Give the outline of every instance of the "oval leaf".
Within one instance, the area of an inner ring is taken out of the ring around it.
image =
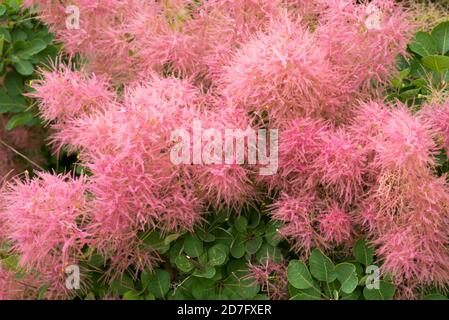
[[[307,267],[303,261],[295,260],[291,260],[288,266],[287,273],[287,278],[290,284],[294,287],[298,289],[307,289],[313,287],[313,280],[309,271]]]
[[[140,297],[138,293],[133,291],[129,291],[125,292],[123,296],[123,300],[140,300]]]
[[[227,255],[228,252],[226,247],[223,245],[218,244],[213,246],[208,250],[208,263],[212,266],[216,266],[221,265],[226,261]]]
[[[369,246],[364,238],[360,238],[356,243],[353,250],[353,253],[357,261],[361,263],[366,266],[371,265],[373,261],[374,257],[373,258],[374,250],[371,246]]]
[[[184,245],[184,250],[187,255],[191,257],[199,257],[203,252],[203,243],[197,237],[190,234],[189,234],[185,236]]]
[[[17,72],[22,75],[27,76],[31,75],[32,74],[34,69],[32,64],[29,61],[25,60],[18,60],[17,62],[13,63],[13,65]]]
[[[379,284],[379,288],[377,289],[375,288],[369,289],[366,287],[364,288],[363,293],[365,299],[370,300],[390,300],[394,297],[395,291],[395,286],[390,283],[384,281],[380,281]]]
[[[341,284],[341,290],[345,293],[349,294],[353,292],[356,288],[358,284],[358,279],[355,265],[354,265],[350,263],[340,263],[335,267],[335,271],[337,275],[337,278]]]
[[[162,269],[156,269],[153,274],[142,273],[141,279],[144,286],[157,298],[162,298],[168,293],[170,286],[170,277],[168,272]]]
[[[422,57],[431,55],[436,53],[436,47],[434,39],[431,35],[426,32],[417,32],[414,36],[414,37],[412,41],[409,45],[410,50],[415,53],[416,53]]]
[[[337,275],[334,270],[335,267],[332,261],[319,250],[315,248],[312,252],[309,259],[310,269],[312,275],[318,280],[323,281],[327,283],[330,283],[336,279]]]
[[[183,272],[187,273],[193,269],[193,266],[190,261],[185,255],[181,254],[182,255],[177,256],[173,263],[175,263],[177,268]]]
[[[449,57],[445,56],[437,55],[431,55],[422,58],[422,61],[425,66],[437,72],[441,72],[449,69]]]
[[[23,90],[23,78],[15,72],[8,72],[5,77],[4,80],[4,84],[6,88],[8,91],[8,95],[11,96],[17,96],[21,94]]]
[[[449,21],[445,21],[436,26],[432,31],[431,34],[435,42],[437,49],[440,53],[444,55],[445,53],[449,51]]]

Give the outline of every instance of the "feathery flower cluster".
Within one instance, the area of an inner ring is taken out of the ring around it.
[[[428,120],[431,126],[438,136],[436,139],[437,145],[444,148],[449,153],[449,102],[442,105],[427,105],[423,107],[420,111],[421,116]]]
[[[435,132],[427,120],[419,114],[414,116],[405,106],[397,106],[393,109],[379,110],[379,104],[366,104],[359,110],[360,114],[352,125],[354,132],[359,132],[358,128],[366,128],[372,133],[365,138],[364,149],[371,155],[367,170],[371,176],[369,189],[361,203],[359,220],[378,249],[377,254],[384,262],[382,269],[394,275],[398,284],[407,282],[407,287],[412,288],[433,283],[442,287],[446,285],[449,278],[448,252],[447,245],[448,237],[447,228],[449,221],[449,189],[444,177],[439,178],[434,175],[434,157],[436,149]],[[374,110],[379,111],[376,117],[372,117]]]
[[[242,0],[215,0],[203,2],[184,0],[162,1],[75,0],[67,1],[26,0],[25,5],[38,5],[46,21],[70,54],[79,54],[84,64],[81,72],[61,65],[43,73],[43,79],[33,84],[35,92],[30,95],[40,100],[40,114],[54,129],[51,140],[56,150],[64,148],[79,154],[80,162],[91,174],[79,180],[40,174],[37,179],[7,187],[0,215],[7,226],[5,234],[21,257],[21,261],[57,287],[58,278],[42,266],[43,259],[50,259],[49,266],[54,269],[80,253],[81,245],[87,244],[105,256],[110,267],[108,277],[116,278],[131,267],[136,271],[151,268],[158,259],[157,253],[146,246],[140,234],[155,230],[164,233],[181,230],[192,230],[208,207],[239,209],[267,196],[278,195],[270,209],[271,218],[283,222],[280,232],[300,255],[307,257],[312,249],[350,249],[356,237],[362,233],[374,244],[385,271],[391,273],[397,282],[415,288],[432,283],[443,285],[449,283],[448,240],[449,209],[447,183],[434,175],[435,156],[440,146],[448,146],[448,131],[444,121],[447,105],[414,115],[403,105],[386,106],[379,101],[379,86],[388,78],[398,54],[403,53],[410,34],[404,11],[392,0],[357,1],[349,0],[266,1]],[[173,129],[183,129],[190,133],[192,120],[200,120],[205,128],[279,128],[279,171],[274,176],[259,178],[253,166],[226,164],[198,165],[175,165],[170,160]],[[67,29],[65,10],[66,5],[76,5],[80,12],[79,29]],[[267,274],[284,272],[275,265],[266,268],[252,267],[262,280]],[[270,194],[261,193],[267,186]]]
[[[287,270],[285,263],[281,262],[277,263],[271,260],[267,260],[260,264],[249,264],[249,275],[261,286],[263,291],[267,293],[268,297],[273,300],[281,300],[285,299],[288,295],[288,291]]]
[[[75,72],[69,67],[62,64],[53,66],[53,71],[41,71],[42,79],[33,81],[32,86],[36,91],[27,95],[40,101],[40,116],[47,122],[63,122],[77,116],[91,112],[104,106],[111,102],[113,95],[108,89],[107,81],[99,79],[94,75],[88,75],[82,72]],[[65,108],[60,108],[62,104]]]
[[[52,298],[70,296],[70,292],[66,289],[64,267],[76,263],[83,254],[82,248],[89,243],[89,236],[85,229],[88,219],[86,215],[86,204],[87,200],[85,194],[86,187],[83,178],[74,180],[68,176],[58,176],[47,173],[39,173],[36,178],[12,182],[7,185],[2,193],[2,213],[0,217],[3,236],[12,246],[12,253],[19,255],[19,267],[32,274],[37,274],[36,279],[41,286],[48,283],[47,297]]]

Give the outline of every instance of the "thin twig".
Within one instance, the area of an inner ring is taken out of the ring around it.
[[[17,150],[5,142],[1,139],[0,138],[0,143],[4,145],[4,146],[8,148],[15,153],[26,160],[33,165],[42,171],[45,171],[45,169],[35,162]]]

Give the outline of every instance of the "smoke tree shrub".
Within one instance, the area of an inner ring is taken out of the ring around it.
[[[264,1],[240,0],[189,1],[185,0],[154,2],[139,0],[60,1],[24,0],[24,6],[35,6],[69,55],[80,56],[81,68],[57,60],[50,71],[41,71],[42,79],[33,83],[29,96],[39,100],[39,114],[52,131],[50,141],[55,153],[64,150],[76,154],[86,174],[78,177],[45,173],[4,185],[0,198],[1,239],[9,245],[9,253],[18,257],[16,268],[36,284],[26,289],[12,278],[10,269],[0,269],[0,293],[7,297],[38,297],[40,289],[44,298],[66,298],[78,294],[106,298],[109,294],[132,298],[145,294],[145,298],[204,298],[204,287],[216,298],[257,298],[261,288],[272,299],[290,296],[340,299],[340,292],[359,298],[362,262],[336,265],[326,256],[338,251],[338,256],[350,258],[360,236],[365,236],[381,265],[381,272],[399,288],[383,281],[378,291],[363,291],[364,298],[376,298],[376,293],[408,298],[420,297],[430,285],[445,288],[449,280],[448,232],[449,216],[449,192],[445,178],[436,174],[436,156],[448,132],[432,111],[415,113],[400,103],[382,103],[382,91],[394,69],[396,56],[404,54],[412,33],[403,9],[391,0],[363,2],[348,0]],[[279,169],[273,176],[258,176],[257,165],[213,164],[174,164],[170,158],[173,130],[183,129],[190,133],[193,120],[200,120],[204,129],[251,128],[279,129]],[[82,274],[86,279],[78,292],[66,290],[64,268],[69,264],[93,267],[101,272]],[[310,271],[300,262],[286,264],[281,257],[289,249],[303,259],[309,259]],[[71,4],[79,10],[79,27],[68,27],[66,9]],[[288,241],[288,249],[278,247],[274,234]],[[297,271],[311,280],[309,286],[297,282]],[[170,279],[181,279],[181,283],[171,290]],[[269,215],[247,214],[256,208]],[[211,213],[222,217],[210,222]]]

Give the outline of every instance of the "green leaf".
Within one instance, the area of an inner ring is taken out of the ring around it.
[[[366,286],[363,290],[363,294],[366,300],[390,300],[394,297],[395,291],[395,286],[385,281],[380,281],[379,284],[379,289],[368,289]]]
[[[15,113],[24,111],[27,106],[27,102],[23,96],[19,96],[11,97],[9,96],[5,93],[0,92],[0,114],[10,112]]]
[[[47,43],[44,41],[40,39],[35,39],[30,42],[26,42],[26,46],[22,49],[15,52],[15,54],[19,57],[23,59],[28,59],[42,51],[47,47]]]
[[[14,42],[14,47],[16,47],[16,44],[20,42],[24,42],[27,38],[27,33],[23,30],[19,29],[15,29],[17,30],[12,31],[11,35],[12,39],[12,42]]]
[[[13,65],[17,72],[22,75],[27,76],[31,75],[33,73],[34,69],[33,65],[28,61],[26,60],[19,60],[18,62],[14,62]]]
[[[307,267],[303,261],[295,260],[290,260],[287,271],[287,278],[290,284],[294,287],[298,289],[307,289],[313,287],[313,280],[309,271]]]
[[[196,258],[200,256],[203,252],[203,244],[201,240],[200,240],[195,236],[191,234],[187,234],[184,240],[184,250],[188,256]]]
[[[5,127],[6,130],[11,130],[19,126],[24,125],[33,120],[34,118],[33,114],[29,113],[19,113],[21,114],[17,114],[11,117]]]
[[[231,254],[234,258],[238,259],[244,256],[245,252],[245,236],[241,234],[237,234],[237,235],[233,241],[233,242],[230,249]]]
[[[152,231],[143,238],[144,243],[147,245],[151,246],[152,249],[157,251],[162,254],[166,252],[170,249],[170,246],[165,244],[164,241],[159,232],[155,231]]]
[[[267,225],[267,227],[265,237],[266,241],[271,245],[274,246],[278,245],[281,240],[281,238],[278,231],[280,227],[280,223],[275,221],[270,221]]]
[[[0,34],[0,57],[2,57],[3,53],[4,42],[5,38],[3,34]]]
[[[414,80],[410,83],[413,85],[417,87],[425,87],[427,85],[427,81],[425,79],[419,78]]]
[[[136,292],[131,290],[126,292],[123,295],[123,300],[141,300],[139,294]]]
[[[326,256],[318,249],[314,249],[311,254],[309,260],[311,274],[318,280],[323,281],[329,283],[333,282],[337,277],[337,275],[334,270],[335,267],[332,261]]]
[[[404,79],[405,78],[410,74],[411,70],[410,68],[406,68],[400,71],[398,76],[399,76],[400,79]]]
[[[426,78],[429,72],[430,72],[429,69],[424,66],[421,60],[415,57],[410,62],[410,67],[411,71],[410,72],[411,76],[419,78],[419,77]]]
[[[176,233],[177,234],[172,234],[165,237],[164,241],[164,245],[165,245],[169,246],[171,243],[179,238],[180,234]]]
[[[154,300],[157,298],[151,293],[149,293],[145,295],[145,300]]]
[[[220,267],[219,266],[215,267],[216,272],[213,278],[211,278],[212,280],[217,281],[223,280],[226,275],[225,272],[224,266]]]
[[[1,260],[1,266],[5,269],[16,272],[19,270],[19,256],[15,254],[12,254]]]
[[[234,224],[237,231],[242,233],[246,232],[248,223],[248,221],[245,217],[241,216],[240,216],[235,219],[235,223]]]
[[[96,300],[95,298],[95,294],[93,292],[89,292],[84,298],[84,300]]]
[[[252,299],[260,292],[260,287],[254,279],[250,277],[247,274],[241,277],[234,275],[229,276],[223,283],[224,287],[223,288],[223,293],[232,299]]]
[[[422,58],[423,65],[437,72],[441,72],[449,69],[449,57],[447,56],[435,55],[431,55]]]
[[[168,299],[193,299],[192,292],[192,288],[196,281],[198,281],[198,278],[191,277],[187,277],[184,281],[180,283],[175,286],[174,290],[171,290],[168,295]]]
[[[341,290],[345,293],[349,294],[353,292],[356,288],[358,284],[358,279],[355,265],[354,265],[350,263],[340,263],[335,267],[335,271],[337,275],[337,279],[338,279],[341,285]]]
[[[45,295],[49,287],[49,285],[47,284],[45,285],[44,285],[39,288],[37,300],[43,300],[45,297]]]
[[[119,295],[124,295],[127,291],[132,290],[134,289],[134,285],[133,281],[129,276],[125,275],[120,279],[117,279],[112,282],[110,286],[111,288],[114,292],[115,293]],[[144,273],[141,274],[144,275]]]
[[[430,295],[426,295],[423,299],[424,300],[448,300],[448,298],[447,297],[440,294],[428,294]]]
[[[404,84],[404,79],[410,74],[411,70],[410,68],[406,68],[402,70],[396,75],[396,76],[391,79],[391,83],[394,88],[399,89],[403,88]]]
[[[401,93],[400,93],[399,97],[403,99],[404,100],[409,100],[414,98],[420,93],[421,89],[419,88],[417,89],[413,89],[407,90]]]
[[[447,52],[449,51],[449,21],[446,21],[441,23],[434,28],[431,33],[432,36],[435,41],[437,50],[443,55]]]
[[[199,229],[194,233],[204,242],[208,242],[207,243],[215,241],[216,237],[212,233],[204,231],[205,230]]]
[[[0,27],[0,36],[1,34],[6,42],[11,42],[12,38],[10,33],[8,29]]]
[[[181,254],[182,255],[177,256],[174,262],[175,263],[177,268],[183,272],[187,273],[193,269],[193,266],[190,261],[185,255]]]
[[[341,300],[358,300],[362,293],[362,292],[361,288],[357,287],[354,291],[349,294],[347,294],[343,293],[341,296]]]
[[[194,276],[198,277],[211,279],[212,278],[216,275],[216,269],[212,266],[208,264],[207,264],[197,269],[196,268],[193,274]]]
[[[16,96],[21,94],[23,90],[23,78],[15,72],[8,72],[5,77],[4,80],[4,84],[6,88],[8,91],[8,95],[11,96]]]
[[[255,254],[260,248],[263,242],[263,238],[260,236],[252,236],[255,238],[248,240],[245,244],[245,249],[247,253],[251,254]]]
[[[417,32],[414,36],[413,41],[409,44],[409,48],[412,52],[416,53],[422,57],[431,55],[436,53],[436,45],[434,39],[431,35],[426,32]]]
[[[206,300],[211,298],[215,293],[215,283],[213,280],[207,279],[200,279],[196,280],[192,287],[192,294],[195,299],[200,300]]]
[[[241,259],[237,260],[231,260],[226,266],[226,270],[229,275],[232,275],[238,277],[242,277],[248,274],[248,272],[249,274],[247,261],[244,259]]]
[[[234,240],[232,233],[227,230],[223,229],[218,229],[217,233],[216,234],[216,239],[215,243],[218,244],[222,244],[228,247],[230,247],[232,244]]]
[[[156,269],[153,274],[149,274],[145,272],[142,273],[141,278],[142,284],[157,298],[162,298],[168,293],[170,286],[170,277],[168,272],[162,269]]]
[[[267,259],[269,262],[270,260],[276,263],[280,263],[282,259],[282,255],[279,248],[270,245],[266,243],[264,243],[256,254],[256,260],[260,263],[266,263]]]
[[[302,290],[298,293],[291,297],[290,300],[321,300],[321,293],[317,288],[313,287],[308,289]]]
[[[219,244],[212,246],[208,251],[208,263],[212,266],[222,265],[226,260],[227,258],[228,251],[226,246]]]
[[[2,16],[6,11],[6,7],[4,5],[0,4],[0,16]]]
[[[356,243],[353,250],[353,253],[357,261],[361,263],[366,266],[371,265],[373,261],[374,257],[374,249],[370,246],[369,246],[364,238],[360,238]]]
[[[261,217],[261,213],[257,210],[253,209],[250,211],[250,215],[248,224],[247,228],[249,229],[253,229],[256,228],[259,224]]]
[[[13,13],[19,12],[21,3],[22,3],[22,0],[5,0],[5,2],[9,8],[10,8],[15,12]]]

